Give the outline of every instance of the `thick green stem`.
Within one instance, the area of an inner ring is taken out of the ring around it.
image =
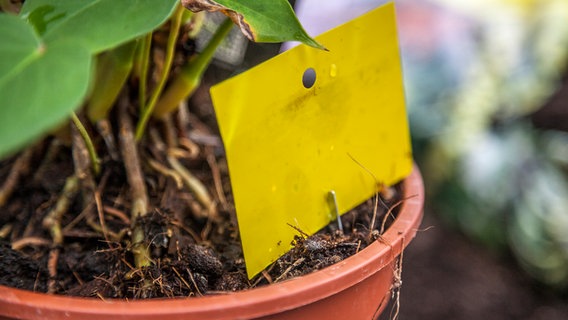
[[[135,138],[138,142],[141,139],[144,133],[149,118],[153,111],[157,101],[164,87],[169,75],[175,51],[175,46],[182,20],[184,9],[180,4],[171,20],[170,34],[169,34],[164,65],[161,76],[157,86],[153,92],[148,104],[142,111],[141,117],[137,125]]]
[[[177,109],[180,102],[188,97],[199,85],[205,71],[209,65],[218,47],[233,27],[233,22],[227,18],[219,27],[214,35],[204,50],[194,59],[189,60],[182,68],[180,74],[176,77],[158,102],[152,115],[157,118],[162,118],[169,113]]]
[[[101,169],[100,166],[100,161],[92,140],[89,135],[86,129],[76,114],[72,112],[72,120],[79,132],[81,136],[84,141],[88,151],[92,166],[94,174],[99,175]]]
[[[139,106],[140,111],[145,110],[146,106],[146,102],[147,80],[148,73],[152,39],[152,33],[148,33],[140,42],[139,45],[137,59],[137,71],[139,78],[139,90],[138,94]]]
[[[94,87],[86,109],[87,115],[92,122],[96,122],[107,117],[109,111],[114,104],[132,69],[136,45],[136,41],[131,41],[110,51],[104,53],[98,56],[97,60],[96,75]]]

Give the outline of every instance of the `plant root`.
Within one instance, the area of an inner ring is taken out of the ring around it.
[[[71,126],[71,131],[73,147],[72,151],[75,170],[75,175],[80,179],[82,195],[83,211],[80,215],[85,217],[88,225],[98,233],[102,233],[108,242],[108,234],[106,227],[104,216],[101,216],[101,205],[100,193],[97,189],[94,177],[100,169],[100,165],[93,166],[93,162],[98,162],[98,157],[94,156],[94,146],[89,146],[88,142],[92,142],[86,133],[85,129],[76,125],[81,122],[77,120],[75,126]],[[102,185],[104,185],[108,174],[102,178]],[[100,226],[96,221],[96,212],[98,214]]]
[[[201,211],[201,218],[207,218],[211,219],[215,221],[219,220],[219,217],[217,209],[216,204],[211,198],[207,189],[199,179],[198,179],[172,155],[168,155],[167,159],[172,169],[176,171],[182,179],[184,183],[188,188],[195,196],[198,201],[206,210]]]
[[[375,195],[373,199],[373,212],[370,224],[369,225],[369,230],[368,239],[372,239],[375,232],[375,226],[377,217],[378,209],[379,197],[378,193],[375,193]]]
[[[27,246],[49,246],[52,244],[52,240],[36,237],[25,237],[14,241],[12,241],[11,246],[12,249],[18,251],[22,249]]]
[[[403,236],[401,246],[401,252],[399,257],[397,261],[397,264],[393,271],[393,283],[390,289],[391,293],[391,299],[395,299],[394,302],[393,308],[391,311],[391,320],[397,320],[399,315],[400,307],[400,294],[402,286],[402,270],[403,258],[405,247],[404,238]]]
[[[197,217],[211,219],[219,222],[219,218],[216,204],[213,200],[204,184],[198,178],[193,175],[189,169],[182,165],[178,158],[184,158],[194,160],[198,158],[200,153],[199,146],[187,138],[183,138],[178,139],[170,114],[162,118],[167,146],[166,154],[167,161],[173,170],[168,169],[164,166],[154,162],[152,166],[158,171],[174,179],[179,187],[179,179],[189,190],[195,197],[201,207],[191,200],[190,205],[191,209]],[[161,150],[165,145],[157,133],[153,132],[151,134],[156,144]]]
[[[109,154],[112,160],[118,161],[120,158],[118,153],[115,139],[112,133],[112,128],[111,124],[107,118],[97,121],[96,126],[97,130],[101,136],[107,148]]]
[[[89,157],[92,168],[94,174],[98,176],[101,170],[100,165],[100,160],[92,140],[89,134],[83,124],[80,118],[74,113],[72,113],[72,120],[74,124],[72,131],[72,136],[74,147],[76,144],[77,134],[81,135],[82,141],[80,147],[85,149]]]
[[[286,278],[287,274],[291,272],[293,269],[297,267],[304,262],[305,258],[302,257],[297,260],[284,271],[279,277],[274,280],[274,283],[276,283]]]
[[[55,205],[55,207],[48,212],[43,221],[43,227],[50,231],[54,244],[59,245],[63,244],[63,237],[61,225],[61,220],[63,216],[68,210],[79,191],[80,187],[79,179],[74,175],[67,178],[63,189]]]
[[[220,169],[213,151],[211,147],[207,146],[205,149],[206,159],[211,170],[216,192],[221,206],[224,210],[228,210],[229,206],[223,188]]]
[[[12,167],[6,179],[3,184],[0,188],[0,207],[4,206],[10,197],[17,186],[19,180],[22,175],[26,174],[29,169],[31,158],[33,153],[32,148],[28,148],[17,158]]]
[[[149,159],[148,162],[149,166],[156,171],[161,174],[167,177],[169,177],[173,179],[176,185],[177,189],[179,189],[183,188],[183,180],[179,173],[178,172],[167,167],[163,165],[159,162],[153,159]]]
[[[6,224],[0,228],[0,239],[4,239],[8,237],[12,231],[13,227],[13,225],[9,223],[7,224]]]
[[[75,169],[75,176],[80,179],[83,196],[83,204],[85,207],[94,202],[94,194],[96,187],[95,185],[91,163],[92,159],[89,149],[85,143],[83,136],[75,125],[71,125],[72,142],[73,146],[72,151],[73,161]]]
[[[386,226],[386,223],[389,217],[393,219],[394,221],[395,217],[393,213],[393,210],[404,203],[407,200],[416,197],[416,195],[412,195],[410,196],[402,199],[396,202],[389,207],[383,218],[383,219],[380,230],[379,231],[379,235],[380,235],[384,234]]]
[[[57,269],[57,263],[64,238],[61,226],[61,220],[63,216],[68,210],[79,191],[80,186],[79,179],[74,175],[67,178],[67,179],[62,192],[58,199],[54,208],[48,212],[43,221],[43,227],[49,231],[53,241],[48,260],[48,268],[49,278],[47,288],[48,286],[48,293],[55,293],[57,289],[56,285]]]

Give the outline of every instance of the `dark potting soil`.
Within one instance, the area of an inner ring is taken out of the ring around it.
[[[371,199],[341,217],[345,232],[341,233],[334,222],[317,234],[309,237],[299,228],[291,250],[254,279],[247,279],[234,211],[230,197],[230,186],[227,178],[222,180],[222,187],[228,200],[223,203],[213,191],[216,187],[211,172],[211,167],[217,168],[224,178],[227,174],[222,152],[217,149],[215,165],[208,164],[207,157],[212,149],[205,147],[199,157],[184,160],[183,164],[202,180],[219,202],[216,218],[208,218],[195,213],[195,200],[191,192],[177,186],[173,179],[144,167],[145,178],[153,210],[134,224],[143,228],[152,261],[151,267],[135,268],[130,237],[132,226],[129,219],[130,205],[127,181],[123,166],[120,162],[106,159],[103,164],[104,171],[95,182],[102,204],[85,204],[80,193],[72,199],[72,204],[62,217],[61,224],[64,240],[62,245],[54,245],[49,229],[44,224],[46,216],[54,207],[68,176],[72,174],[73,162],[69,147],[59,146],[57,155],[49,160],[49,166],[42,166],[50,142],[45,142],[45,146],[37,148],[8,203],[0,208],[0,284],[28,290],[66,295],[105,298],[144,298],[197,296],[247,289],[293,278],[334,264],[361,250],[380,236],[378,231],[389,208],[396,207],[398,189],[390,187],[388,199],[379,198],[375,231],[368,231],[375,207]],[[0,181],[4,181],[15,161],[7,160],[0,164]],[[147,157],[158,151],[147,148]],[[391,222],[395,212],[383,221]],[[100,214],[105,214],[103,223]]]

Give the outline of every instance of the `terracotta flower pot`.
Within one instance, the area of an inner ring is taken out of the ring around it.
[[[422,218],[424,188],[419,170],[415,167],[412,173],[404,182],[404,202],[401,207],[400,213],[395,221],[382,237],[382,241],[376,241],[359,253],[332,266],[305,276],[272,285],[230,294],[192,298],[141,300],[128,302],[123,300],[110,300],[104,301],[92,298],[69,297],[36,293],[0,286],[0,318],[37,319],[103,319],[107,317],[111,319],[200,319],[320,319],[370,319],[385,307],[389,298],[397,263],[396,258],[414,237]]]

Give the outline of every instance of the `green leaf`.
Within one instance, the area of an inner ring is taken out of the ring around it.
[[[15,72],[25,65],[27,60],[33,59],[34,56],[40,53],[34,50],[39,47],[39,41],[32,29],[31,31],[28,26],[16,17],[5,14],[1,14],[0,32],[3,40],[3,44],[0,48],[2,52],[2,59],[0,59],[0,74],[3,78],[10,72]]]
[[[326,49],[308,35],[299,22],[292,8],[287,0],[218,0],[214,1],[210,0],[181,0],[182,4],[187,8],[193,11],[220,11],[228,16],[240,27],[242,32],[251,40],[261,42],[272,42],[299,41],[316,48],[321,49]]]
[[[63,38],[83,41],[85,46],[95,53],[114,47],[151,31],[160,25],[171,15],[177,4],[177,0],[67,0],[27,0],[24,5],[20,14],[24,18],[28,20],[47,43]]]
[[[0,14],[0,83],[0,158],[31,142],[67,118],[73,109],[79,106],[86,93],[90,76],[92,56],[87,48],[68,41],[57,41],[46,45],[40,40],[32,26],[15,16]]]

